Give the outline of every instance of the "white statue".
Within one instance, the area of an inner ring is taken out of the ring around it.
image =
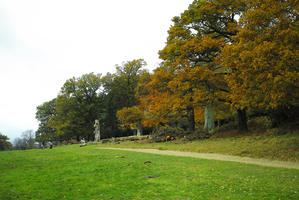
[[[95,142],[99,142],[100,140],[100,125],[99,120],[95,120],[95,124],[94,125],[95,129],[94,133],[95,131]]]

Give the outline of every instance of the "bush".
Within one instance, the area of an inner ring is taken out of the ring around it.
[[[160,127],[151,134],[150,139],[154,142],[161,142],[173,140],[177,137],[183,137],[184,134],[184,130],[182,128],[178,128],[172,127],[168,125],[165,125]]]
[[[266,129],[271,128],[272,124],[272,122],[270,118],[271,117],[266,116],[262,116],[260,117],[256,117],[249,120],[248,121],[248,127],[250,127],[254,129],[258,129],[256,128],[262,129]]]
[[[269,136],[277,136],[286,134],[286,130],[279,128],[271,128],[273,129],[268,129],[265,134]]]
[[[210,138],[212,135],[212,134],[205,131],[201,129],[198,129],[193,132],[185,132],[185,134],[183,138],[185,140],[193,141],[194,140],[201,140]]]
[[[224,132],[237,129],[238,127],[235,121],[231,121],[227,123],[215,128],[215,132]]]
[[[203,130],[199,129],[193,132],[188,131],[184,131],[182,128],[172,127],[167,125],[161,127],[157,130],[151,134],[150,139],[154,142],[162,142],[171,141],[177,139],[179,139],[185,141],[190,141],[200,139],[206,139],[211,137],[211,134],[208,133]]]

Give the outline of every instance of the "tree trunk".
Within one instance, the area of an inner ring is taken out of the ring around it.
[[[207,106],[206,104],[205,111],[205,115],[204,130],[210,133],[211,132],[214,130],[215,126],[214,120],[213,109],[212,104],[208,104]]]
[[[247,118],[246,109],[239,109],[237,110],[238,116],[238,128],[240,132],[247,132],[248,130],[247,122]]]
[[[139,125],[137,127],[137,136],[142,136],[142,127],[143,126]]]
[[[193,132],[194,130],[195,132],[195,121],[194,108],[192,107],[188,107],[188,116],[189,128],[188,126],[189,131]]]

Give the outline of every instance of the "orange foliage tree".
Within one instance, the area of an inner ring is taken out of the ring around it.
[[[140,108],[144,110],[145,116],[143,123],[144,126],[151,127],[156,127],[160,125],[158,124],[164,123],[168,123],[171,118],[175,116],[172,111],[172,106],[173,100],[171,92],[167,86],[169,82],[173,77],[173,74],[163,67],[161,67],[156,69],[154,74],[150,75],[148,73],[148,77],[139,83],[138,89],[137,91],[137,95],[140,101]]]
[[[240,18],[239,31],[237,35],[233,37],[232,43],[225,46],[222,51],[219,64],[232,71],[226,77],[231,92],[229,96],[234,106],[240,109],[244,108],[265,110],[268,112],[279,109],[285,108],[298,107],[299,101],[299,75],[298,60],[299,52],[298,45],[299,41],[298,22],[298,0],[292,0],[285,1],[269,0],[259,1],[255,0],[247,0],[247,5],[246,9]]]
[[[183,108],[188,112],[190,127],[194,130],[195,119],[194,110],[204,106],[206,111],[205,116],[205,129],[212,132],[214,128],[214,118],[213,109],[214,105],[229,101],[227,94],[229,91],[224,76],[226,69],[214,62],[219,55],[221,48],[231,41],[231,37],[237,34],[236,26],[237,22],[235,16],[240,14],[244,8],[244,1],[228,1],[218,0],[214,1],[200,0],[195,0],[181,16],[173,18],[173,25],[168,32],[169,34],[166,45],[159,53],[164,65],[168,67],[175,75],[168,85],[169,89],[173,92],[175,98],[180,99],[176,101],[178,108]]]

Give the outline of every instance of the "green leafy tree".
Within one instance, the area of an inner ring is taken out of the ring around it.
[[[0,133],[0,151],[7,150],[11,149],[12,148],[12,144],[8,141],[9,139],[7,136]]]
[[[116,65],[116,72],[115,83],[118,84],[118,96],[121,97],[122,102],[125,107],[130,107],[138,104],[138,100],[137,100],[135,95],[137,86],[140,79],[140,77],[143,71],[142,69],[145,65],[146,67],[146,62],[142,59],[136,59],[138,60],[134,60],[123,63],[122,66]]]
[[[124,126],[127,126],[132,127],[137,129],[137,136],[141,136],[142,134],[142,122],[144,118],[144,112],[137,107],[138,106],[134,106],[132,107],[128,107],[130,108],[125,107],[118,111],[117,112],[117,118],[122,122]]]
[[[39,126],[38,129],[35,134],[36,141],[37,141],[45,145],[45,142],[50,141],[54,141],[59,138],[57,138],[57,134],[55,129],[50,127],[49,124],[50,119],[55,116],[57,115],[56,110],[56,98],[52,100],[44,103],[41,105],[37,107],[36,118],[39,122]]]
[[[67,80],[61,89],[60,93],[56,99],[56,115],[52,117],[49,122],[49,127],[55,129],[58,135],[62,139],[78,139],[93,140],[94,134],[93,132],[94,128],[93,126],[95,119],[99,119],[103,109],[103,99],[101,75],[100,74],[96,75],[92,73],[86,74],[78,78],[74,78]]]
[[[116,64],[116,73],[113,74],[109,73],[102,78],[105,96],[104,100],[105,104],[105,109],[103,117],[103,123],[106,134],[111,135],[115,134],[120,131],[120,124],[116,116],[117,111],[125,107],[131,107],[137,105],[139,102],[136,96],[136,92],[138,84],[145,70],[141,69],[147,64],[143,59],[134,60],[125,62],[121,66]]]

